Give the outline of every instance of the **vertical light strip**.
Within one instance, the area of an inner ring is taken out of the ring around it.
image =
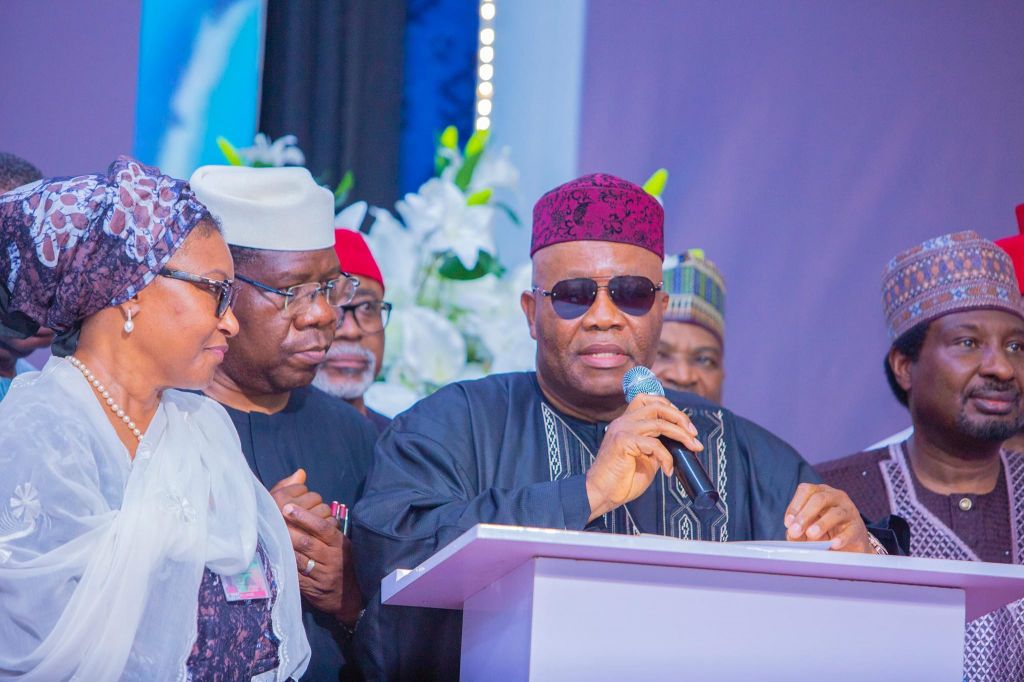
[[[478,36],[477,69],[477,82],[475,104],[475,129],[480,130],[486,130],[490,128],[493,105],[494,85],[495,37],[494,20],[496,12],[496,0],[481,0],[479,7],[480,20]]]

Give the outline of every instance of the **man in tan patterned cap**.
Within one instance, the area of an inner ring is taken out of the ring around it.
[[[829,484],[845,490],[868,519],[896,513],[910,523],[912,556],[1020,564],[1024,555],[1024,454],[1001,451],[1002,443],[1024,426],[1024,313],[1012,262],[1003,249],[969,231],[932,239],[895,257],[887,266],[883,280],[883,302],[892,345],[885,360],[885,372],[896,398],[909,409],[914,432],[903,441],[820,465],[818,471]],[[968,623],[963,678],[973,680],[1024,680],[1024,603],[1018,602]]]

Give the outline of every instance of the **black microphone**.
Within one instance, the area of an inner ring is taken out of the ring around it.
[[[662,435],[659,438],[671,455],[674,463],[674,472],[697,510],[707,510],[715,508],[720,499],[697,455],[678,442]],[[649,368],[637,365],[626,372],[621,383],[628,404],[638,395],[643,394],[665,397],[665,393],[661,383]]]

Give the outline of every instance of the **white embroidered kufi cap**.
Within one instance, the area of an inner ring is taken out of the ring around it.
[[[221,223],[226,241],[231,245],[265,250],[294,251],[315,250],[334,247],[334,198],[331,192],[317,184],[307,169],[299,167],[256,168],[236,166],[210,165],[198,168],[190,178],[190,185],[196,196]]]

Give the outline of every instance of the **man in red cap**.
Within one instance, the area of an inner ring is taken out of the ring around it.
[[[1024,203],[1016,206],[1016,214],[1019,231],[1017,235],[1004,238],[994,241],[1000,248],[1007,252],[1013,262],[1014,268],[1021,293],[1024,294]],[[1012,452],[1024,452],[1024,432],[1020,432],[1003,443],[1003,449]]]
[[[335,250],[344,270],[360,279],[360,283],[352,301],[339,307],[340,316],[333,343],[313,382],[314,386],[331,395],[345,400],[363,414],[382,432],[390,422],[389,418],[367,407],[364,400],[365,393],[381,370],[385,340],[384,329],[390,316],[391,304],[383,300],[385,287],[382,274],[362,235],[354,230],[340,229],[335,232]]]

